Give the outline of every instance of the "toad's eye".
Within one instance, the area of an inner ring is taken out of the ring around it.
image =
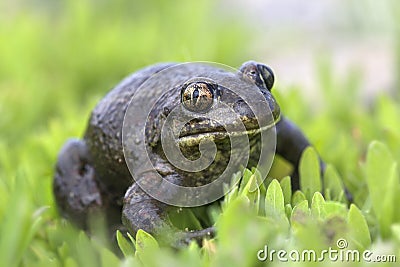
[[[267,66],[263,64],[258,64],[257,67],[260,73],[260,75],[267,89],[270,91],[273,86],[274,82],[274,75],[272,69]]]
[[[259,87],[268,89],[269,91],[272,89],[274,82],[274,75],[271,69],[267,66],[263,64],[259,64],[254,62],[248,62],[250,63],[245,63],[241,69],[241,71],[247,79],[248,79],[254,83]]]
[[[181,93],[181,102],[186,109],[193,112],[198,112],[203,113],[208,111],[212,107],[214,100],[214,95],[215,85],[204,82],[194,82],[183,86]]]

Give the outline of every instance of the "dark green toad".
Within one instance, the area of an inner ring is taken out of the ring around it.
[[[157,64],[138,71],[120,83],[101,100],[92,112],[86,132],[83,139],[68,140],[59,153],[54,181],[54,190],[57,203],[62,214],[82,227],[86,227],[88,216],[91,212],[100,210],[105,213],[110,227],[123,224],[133,235],[139,228],[156,235],[169,229],[174,233],[173,238],[178,246],[191,240],[200,240],[205,237],[214,235],[215,231],[214,227],[196,231],[178,231],[169,221],[167,211],[170,206],[155,199],[143,191],[133,180],[125,161],[122,144],[122,130],[124,117],[130,101],[141,85],[153,75],[176,64]],[[179,147],[186,157],[194,160],[200,156],[198,147],[200,140],[212,139],[216,144],[218,151],[216,159],[207,170],[200,172],[186,172],[178,169],[169,163],[165,156],[160,140],[161,126],[173,108],[181,105],[190,112],[202,114],[213,108],[216,99],[226,102],[239,116],[246,129],[240,134],[247,134],[251,145],[249,165],[257,151],[260,129],[254,114],[240,97],[233,95],[225,88],[208,80],[197,79],[190,82],[185,82],[174,88],[162,88],[166,81],[161,81],[155,85],[166,91],[166,95],[158,101],[148,117],[145,134],[147,148],[154,167],[163,178],[178,185],[187,186],[197,186],[207,184],[222,172],[227,160],[225,151],[229,149],[228,135],[222,126],[200,117],[187,123],[179,134]],[[267,102],[273,119],[270,124],[275,124],[277,133],[276,152],[295,166],[292,178],[292,189],[299,189],[298,170],[299,161],[302,151],[311,144],[296,126],[280,114],[280,109],[270,91],[274,82],[274,75],[270,68],[260,63],[250,61],[243,64],[234,79],[251,84]],[[185,66],[179,75],[166,78],[172,81],[188,81],[199,76],[199,72],[211,72],[216,75],[225,71],[213,66],[202,66],[198,64]],[[140,162],[143,156],[132,151],[134,157]],[[147,179],[145,174],[135,174],[140,179]],[[321,162],[322,171],[325,165]],[[172,190],[169,194],[175,194]]]

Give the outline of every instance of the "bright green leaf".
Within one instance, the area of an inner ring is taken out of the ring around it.
[[[306,197],[303,192],[299,191],[295,191],[292,197],[292,206],[296,206],[299,203],[303,202],[305,199],[306,201]]]
[[[317,192],[315,192],[312,199],[311,206],[311,214],[315,216],[320,219],[324,219],[326,215],[325,206],[325,201],[321,193]]]
[[[254,176],[253,174],[245,185],[242,191],[242,195],[247,197],[248,198],[251,205],[254,209],[257,215],[258,213],[260,202],[260,190],[259,190],[256,178],[255,174]]]
[[[368,248],[371,244],[371,240],[368,225],[364,217],[359,209],[353,204],[351,204],[350,207],[347,218],[350,235],[350,237],[358,250],[362,251]]]
[[[168,214],[170,219],[176,227],[181,228],[179,229],[184,229],[186,228],[196,230],[202,229],[201,223],[200,223],[198,218],[194,214],[192,209],[182,208],[178,208],[176,209],[172,209]]]
[[[154,237],[149,234],[141,229],[140,228],[137,232],[136,237],[136,242],[135,246],[136,248],[136,252],[141,253],[143,253],[146,249],[153,250],[158,249],[158,244]]]
[[[293,210],[291,204],[286,204],[285,207],[285,213],[287,218],[290,218],[291,215]]]
[[[300,188],[305,194],[308,200],[311,201],[312,197],[315,192],[321,192],[322,188],[321,181],[320,167],[319,158],[317,153],[313,147],[307,147],[304,151],[301,157],[299,169],[300,177]]]
[[[92,245],[91,241],[87,235],[84,231],[80,231],[78,235],[78,239],[77,241],[75,250],[77,254],[77,258],[79,265],[89,266],[94,265],[98,265],[99,263],[99,259],[93,246]]]
[[[378,219],[380,232],[383,238],[389,237],[390,231],[390,225],[395,221],[395,204],[397,208],[398,203],[395,203],[400,193],[400,188],[396,163],[395,163],[391,154],[387,147],[381,143],[376,141],[371,143],[368,150],[366,167],[367,181],[369,191],[373,209]]]
[[[266,214],[272,215],[271,214],[282,216],[285,215],[284,198],[282,190],[278,181],[277,180],[273,180],[270,184],[267,189],[265,201],[265,208]]]
[[[282,189],[285,204],[287,204],[291,203],[292,193],[291,183],[291,179],[290,176],[286,176],[280,181],[280,185]]]
[[[236,227],[241,227],[239,226],[243,224],[247,224],[249,220],[255,216],[255,213],[250,212],[248,199],[244,196],[239,196],[227,206],[227,208],[220,217],[219,221],[217,223],[219,237],[219,241],[222,246],[229,246],[230,242],[231,242],[232,238],[236,238],[242,234],[242,233],[235,231]]]
[[[276,219],[270,219],[264,216],[258,216],[251,211],[248,200],[245,196],[240,196],[233,201],[223,213],[217,225],[218,232],[217,253],[211,257],[216,259],[211,266],[257,266],[259,263],[257,257],[254,257],[254,252],[263,247],[269,240],[273,240],[272,236],[279,235],[287,235],[288,224]],[[209,266],[207,263],[203,266]]]
[[[120,261],[116,255],[109,250],[105,248],[102,248],[100,252],[101,260],[102,267],[103,266],[118,266],[120,263]]]
[[[247,185],[250,179],[253,175],[253,174],[250,170],[246,168],[245,170],[244,168],[244,170],[241,182],[241,186],[239,188],[239,193],[240,195],[243,191],[245,187],[245,186],[242,185]]]
[[[332,165],[328,164],[326,168],[326,170],[324,174],[324,178],[325,196],[329,195],[331,197],[327,200],[331,200],[344,201],[345,197],[342,183],[338,173]]]
[[[239,190],[238,186],[234,186],[233,189],[226,194],[223,201],[221,205],[221,209],[223,210],[226,210],[227,206],[234,200],[239,196]]]
[[[257,183],[259,191],[260,189],[260,194],[264,194],[266,193],[265,180],[262,179],[262,176],[260,172],[257,168],[254,168],[254,170],[252,170],[254,176],[255,176]]]
[[[135,251],[134,244],[126,239],[119,230],[117,230],[116,235],[117,242],[120,249],[125,257],[132,256],[133,256]]]

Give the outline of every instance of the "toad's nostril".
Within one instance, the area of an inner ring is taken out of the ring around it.
[[[171,111],[170,110],[168,107],[164,107],[163,110],[163,114],[164,116],[168,116]]]
[[[80,166],[78,170],[78,174],[83,177],[84,176],[89,172],[89,168],[88,164],[84,163],[83,162],[81,166]]]

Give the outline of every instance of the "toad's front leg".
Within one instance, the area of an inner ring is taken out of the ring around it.
[[[159,201],[150,196],[140,188],[139,184],[135,183],[127,190],[124,200],[122,215],[122,222],[133,235],[140,229],[156,236],[163,242],[177,248],[186,245],[191,241],[194,240],[199,243],[205,238],[209,238],[215,236],[215,230],[213,226],[202,230],[188,231],[184,231],[177,228],[170,221],[167,213],[168,209],[173,207]],[[145,174],[141,179],[148,179]]]

